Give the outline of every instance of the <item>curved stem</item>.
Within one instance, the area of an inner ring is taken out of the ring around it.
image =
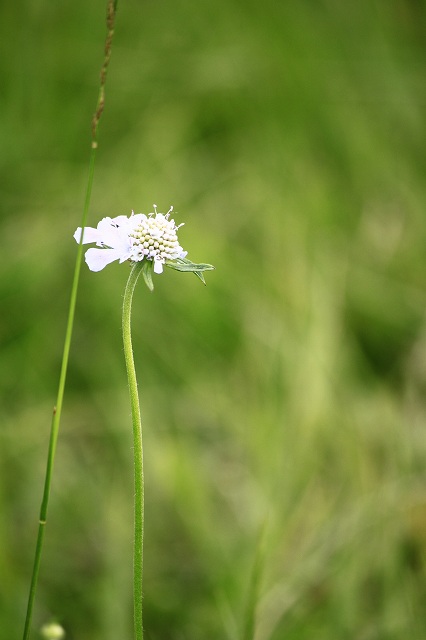
[[[131,308],[133,294],[137,280],[142,270],[143,261],[134,264],[128,279],[123,300],[122,325],[124,350],[130,397],[133,428],[134,453],[134,554],[133,575],[134,581],[133,585],[134,605],[134,632],[135,640],[143,640],[142,606],[143,558],[144,503],[143,447],[142,440],[142,430],[137,383],[131,338]]]

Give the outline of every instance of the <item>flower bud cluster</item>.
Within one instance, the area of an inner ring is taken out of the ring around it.
[[[130,260],[135,261],[139,261],[145,258],[150,259],[164,264],[164,261],[173,260],[179,257],[185,257],[186,255],[179,243],[177,235],[177,231],[181,225],[176,225],[174,219],[169,219],[170,213],[164,214],[155,212],[155,215],[150,213],[149,217],[142,213],[137,216],[138,222],[129,235],[132,240],[132,249],[130,255]]]

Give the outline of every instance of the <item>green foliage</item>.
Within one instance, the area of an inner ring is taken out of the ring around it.
[[[108,80],[89,225],[106,216],[173,207],[181,243],[192,259],[214,264],[206,286],[169,269],[154,278],[152,296],[140,280],[133,301],[133,340],[141,398],[145,440],[146,524],[144,617],[148,638],[159,640],[246,640],[255,628],[255,640],[420,640],[426,637],[425,596],[426,515],[424,473],[426,454],[425,196],[424,43],[422,4],[405,0],[349,3],[136,2],[120,3]],[[0,8],[1,149],[0,154],[1,293],[0,524],[0,626],[3,637],[21,636],[35,540],[52,406],[56,390],[76,245],[72,236],[80,221],[90,150],[90,120],[95,106],[105,30],[103,2],[7,3]],[[73,640],[124,640],[132,638],[132,476],[131,425],[120,331],[121,304],[128,266],[115,264],[96,274],[83,268],[34,623],[36,629],[54,617]]]

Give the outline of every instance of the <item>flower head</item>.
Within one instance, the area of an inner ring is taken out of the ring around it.
[[[157,208],[154,204],[154,212],[147,215],[132,213],[130,217],[121,215],[114,218],[106,217],[99,222],[96,228],[90,227],[85,227],[83,237],[81,226],[77,229],[74,235],[76,242],[85,244],[94,243],[101,248],[91,248],[86,251],[85,260],[90,270],[95,272],[99,271],[112,262],[117,260],[121,263],[128,261],[135,263],[144,261],[143,270],[145,280],[150,289],[153,289],[151,273],[162,274],[164,265],[179,271],[192,271],[204,282],[203,271],[214,269],[210,264],[195,264],[186,258],[187,254],[180,245],[177,234],[178,230],[184,224],[176,225],[174,220],[169,218],[173,207],[165,214],[157,212]]]
[[[171,208],[167,214],[157,212],[156,206],[154,206],[154,212],[148,215],[132,213],[130,217],[121,215],[114,218],[106,217],[99,222],[96,229],[91,227],[84,227],[83,244],[94,243],[102,249],[90,248],[85,255],[85,260],[90,270],[99,271],[112,262],[117,260],[121,263],[127,260],[138,262],[145,259],[153,261],[153,269],[155,273],[162,273],[164,263],[179,258],[185,258],[187,254],[180,246],[177,235],[177,231],[182,224],[177,226],[174,220],[170,218]],[[81,226],[75,231],[74,238],[78,243],[81,239]]]

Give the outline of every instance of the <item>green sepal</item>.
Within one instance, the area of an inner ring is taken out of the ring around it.
[[[202,272],[200,271],[194,271],[194,275],[199,278],[204,285],[206,285],[206,283]]]
[[[213,270],[215,269],[212,265],[203,263],[194,263],[186,258],[177,258],[176,260],[170,261],[166,261],[165,265],[173,269],[183,272],[194,272],[199,278],[202,271]],[[202,277],[200,279],[204,281]]]
[[[151,292],[154,290],[153,277],[152,278],[154,262],[151,260],[144,260],[142,266],[142,274],[145,282],[148,288]]]

